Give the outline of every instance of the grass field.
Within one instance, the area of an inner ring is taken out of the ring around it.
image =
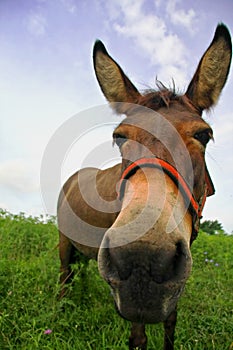
[[[81,280],[81,275],[84,271],[84,266],[73,266],[76,272],[74,281],[69,287],[69,295],[60,302],[57,301],[59,272],[59,264],[57,244],[58,238],[56,226],[52,219],[45,223],[39,218],[26,218],[22,215],[12,215],[2,211],[0,215],[0,350],[17,349],[89,350],[118,349],[127,350],[127,341],[131,324],[119,317],[115,311],[112,298],[107,285],[99,276],[96,263],[92,260],[88,266],[85,279]],[[192,252],[194,262],[193,271],[179,304],[179,310],[175,346],[177,350],[206,350],[210,349],[223,350],[233,349],[233,236],[219,235],[209,236],[201,231],[197,240],[193,245]],[[163,337],[163,326],[159,325],[147,326],[147,333],[149,340],[148,349],[162,349]]]

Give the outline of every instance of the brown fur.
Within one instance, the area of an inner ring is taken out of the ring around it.
[[[217,101],[228,75],[231,59],[231,37],[225,25],[218,25],[213,41],[203,56],[185,94],[181,96],[159,84],[159,91],[148,91],[141,95],[124,73],[120,67],[109,55],[101,42],[97,42],[94,48],[94,63],[96,75],[103,93],[114,109],[119,113],[125,113],[127,117],[115,130],[113,135],[114,141],[119,144],[123,163],[105,170],[90,168],[80,170],[67,181],[60,194],[58,205],[58,222],[60,238],[61,281],[62,287],[60,298],[65,295],[65,285],[72,275],[70,266],[74,261],[74,246],[82,254],[89,258],[97,259],[100,273],[111,287],[117,309],[120,315],[133,323],[129,340],[129,349],[147,349],[147,341],[144,324],[163,322],[165,334],[164,339],[164,350],[173,350],[178,300],[191,271],[192,262],[190,244],[193,227],[193,214],[186,208],[183,195],[173,180],[158,169],[146,168],[135,171],[127,181],[122,201],[116,196],[122,171],[133,161],[142,158],[158,157],[176,167],[192,190],[198,203],[203,196],[205,188],[205,147],[208,139],[212,137],[212,129],[201,117],[202,110],[210,108]]]

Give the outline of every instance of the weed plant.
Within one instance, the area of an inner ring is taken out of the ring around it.
[[[54,218],[49,219],[26,217],[22,214],[13,215],[1,210],[0,215],[0,350],[22,350],[75,350],[128,350],[127,341],[130,330],[130,323],[119,317],[114,308],[113,300],[107,285],[99,276],[96,262],[90,261],[87,267],[82,263],[74,265],[75,276],[73,281],[68,288],[66,297],[61,301],[57,301],[57,296],[59,292],[59,279],[58,234]],[[198,238],[193,244],[192,250],[193,262],[193,270],[180,301],[176,334],[175,349],[186,350],[228,350],[233,349],[233,250],[233,237],[222,234],[210,236],[201,231]],[[162,324],[147,326],[148,344],[148,349],[162,349],[163,337],[163,328]]]

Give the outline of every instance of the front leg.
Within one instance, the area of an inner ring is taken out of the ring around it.
[[[61,288],[59,296],[59,300],[60,300],[65,296],[66,288],[66,284],[70,281],[71,281],[73,276],[73,272],[71,269],[71,265],[74,261],[74,253],[75,249],[68,237],[66,237],[63,233],[59,231],[59,248],[60,264],[61,262],[60,269],[60,282]]]
[[[164,328],[165,332],[164,339],[164,350],[174,350],[174,339],[175,329],[177,317],[177,310],[175,309],[164,323]]]
[[[144,324],[136,323],[132,323],[131,334],[129,338],[129,350],[136,350],[134,349],[146,350],[147,348],[147,337],[145,331],[145,326]]]

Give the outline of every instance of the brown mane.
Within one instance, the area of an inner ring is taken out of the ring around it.
[[[173,89],[169,89],[162,84],[160,81],[159,83],[157,83],[158,90],[153,89],[149,89],[145,91],[143,95],[141,95],[137,102],[140,106],[144,106],[156,111],[160,109],[161,108],[165,108],[165,107],[169,108],[173,103],[178,103],[186,107],[192,111],[193,112],[197,112],[195,113],[201,114],[200,112],[185,95],[181,95],[176,92],[175,87],[173,85]]]

